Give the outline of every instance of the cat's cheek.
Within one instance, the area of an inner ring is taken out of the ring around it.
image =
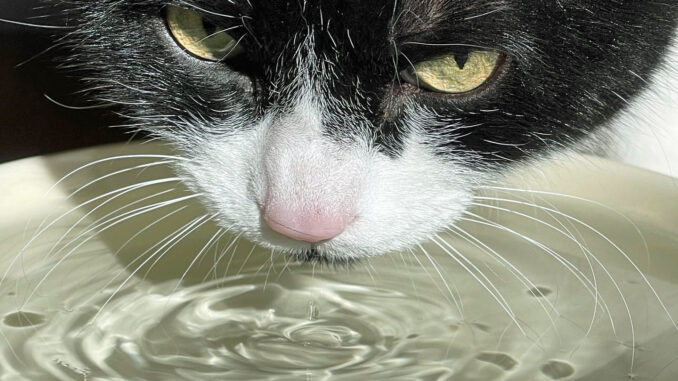
[[[190,147],[180,144],[180,150],[191,160],[180,163],[177,170],[192,191],[201,195],[200,199],[208,210],[216,215],[215,220],[224,227],[236,232],[242,232],[250,236],[259,234],[260,213],[259,208],[263,200],[260,196],[263,192],[260,166],[258,165],[259,147],[258,141],[260,137],[254,125],[244,131],[237,132],[221,139],[202,140]]]
[[[471,202],[474,181],[466,176],[463,168],[442,160],[426,145],[411,141],[406,143],[401,156],[395,160],[384,156],[376,157],[371,164],[371,170],[358,203],[358,217],[350,227],[336,239],[329,241],[317,247],[322,252],[333,253],[337,252],[362,257],[380,255],[388,252],[403,250],[413,247],[445,229],[459,219]]]

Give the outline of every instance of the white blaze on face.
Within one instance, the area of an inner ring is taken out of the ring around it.
[[[238,126],[232,134],[218,138],[211,137],[185,149],[192,160],[180,163],[182,172],[193,189],[203,194],[206,203],[222,226],[259,244],[285,252],[297,252],[314,248],[329,259],[360,258],[408,248],[426,239],[453,223],[461,214],[470,201],[471,187],[478,179],[479,174],[435,154],[435,150],[422,131],[437,117],[426,110],[411,108],[404,123],[402,148],[397,157],[388,157],[372,145],[371,129],[376,126],[356,125],[361,118],[347,118],[345,128],[353,138],[339,141],[328,135],[323,119],[340,120],[341,115],[328,115],[331,111],[325,105],[339,100],[326,99],[318,90],[319,82],[332,80],[332,76],[324,75],[312,49],[313,41],[309,36],[305,55],[299,58],[298,83],[290,88],[301,89],[294,103],[283,109],[273,107],[264,118],[247,127],[246,120],[234,118],[231,123]]]
[[[286,111],[272,112],[257,124],[218,139],[210,139],[196,145],[188,153],[193,160],[181,162],[183,173],[194,190],[203,193],[207,206],[218,215],[217,219],[221,225],[260,244],[284,252],[296,252],[313,248],[330,259],[360,258],[408,248],[426,239],[453,223],[463,212],[470,200],[472,185],[478,181],[478,174],[436,155],[433,148],[418,131],[419,120],[410,121],[411,132],[405,137],[400,154],[395,158],[387,156],[368,144],[369,137],[338,141],[323,133],[323,109],[309,99],[302,99]],[[356,126],[347,125],[346,129],[357,130]]]
[[[270,127],[266,132],[262,147],[264,200],[262,210],[265,220],[272,229],[290,238],[300,241],[316,243],[337,237],[350,225],[357,216],[356,206],[367,172],[367,166],[360,154],[354,147],[338,145],[322,135],[322,112],[311,100],[303,99],[297,105],[295,109],[274,119]]]

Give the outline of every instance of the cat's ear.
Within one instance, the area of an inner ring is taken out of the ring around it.
[[[227,29],[223,28],[211,23],[198,13],[198,12],[184,8],[175,6],[168,6],[166,10],[166,19],[168,28],[177,44],[193,55],[199,58],[211,61],[224,61],[237,56],[243,53],[243,49],[239,42],[228,33]]]
[[[495,78],[498,71],[503,65],[506,57],[500,52],[489,50],[476,50],[461,54],[449,54],[415,64],[412,68],[401,73],[402,78],[410,83],[426,90],[442,93],[453,94],[460,94],[470,92],[482,86]]]

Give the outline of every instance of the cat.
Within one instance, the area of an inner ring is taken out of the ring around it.
[[[627,142],[639,144],[635,134],[617,126],[633,126],[633,102],[649,93],[652,79],[666,64],[678,21],[678,1],[605,0],[373,0],[286,1],[278,0],[176,0],[71,0],[50,2],[66,12],[72,31],[62,40],[71,49],[61,66],[81,72],[96,99],[119,106],[134,128],[174,144],[183,157],[174,164],[188,186],[199,195],[219,224],[258,244],[307,261],[346,263],[411,247],[455,222],[471,202],[473,190],[513,168],[566,151],[585,150],[625,156]],[[665,152],[659,160],[671,161]]]

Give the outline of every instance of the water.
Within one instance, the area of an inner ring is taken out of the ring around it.
[[[0,380],[431,380],[674,380],[678,371],[678,331],[670,318],[678,316],[678,208],[676,184],[663,177],[601,161],[552,165],[547,179],[522,173],[509,181],[548,192],[553,190],[589,200],[552,194],[494,189],[478,197],[480,204],[457,229],[411,253],[393,253],[345,270],[301,265],[227,235],[217,236],[218,228],[200,218],[205,212],[188,199],[135,217],[127,212],[144,205],[190,195],[175,183],[147,187],[72,209],[78,204],[127,184],[171,175],[162,167],[146,167],[109,177],[65,198],[93,179],[135,165],[150,163],[150,159],[118,160],[89,167],[45,194],[59,176],[79,164],[122,153],[148,153],[162,148],[148,145],[89,150],[42,160],[34,159],[0,167],[0,178],[7,188],[2,201],[0,273]],[[181,240],[173,232],[191,233]]]

